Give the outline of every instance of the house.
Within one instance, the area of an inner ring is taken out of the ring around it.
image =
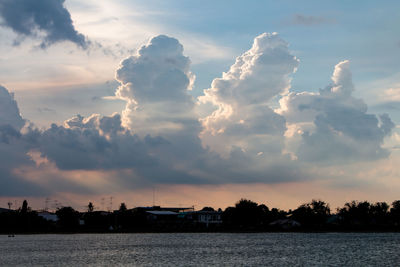
[[[163,210],[152,210],[148,211],[145,211],[144,213],[146,217],[147,225],[155,229],[163,231],[164,230],[171,230],[178,229],[180,226],[180,219],[178,219],[178,213],[173,211]]]
[[[195,212],[195,222],[196,222],[200,224],[204,224],[208,227],[210,224],[217,225],[222,223],[222,212],[212,211],[199,211]]]
[[[222,224],[222,212],[212,211],[205,211],[201,210],[203,211],[195,211],[185,212],[179,213],[178,217],[183,218],[187,221],[191,222],[195,224],[202,225],[209,227],[210,225],[214,225],[214,226]]]
[[[9,212],[12,210],[4,208],[0,208],[0,214],[3,213]]]
[[[57,222],[58,220],[58,216],[54,213],[53,213],[46,211],[39,211],[37,212],[38,216],[39,216],[43,218],[48,221]]]
[[[134,209],[149,211],[169,211],[178,213],[181,212],[190,211],[194,211],[194,207],[167,207],[155,206],[152,206],[148,207],[137,207]]]
[[[153,211],[146,211],[147,216],[148,220],[154,221],[159,220],[157,221],[162,220],[175,219],[179,213],[171,211],[165,211],[155,210]]]
[[[181,214],[188,210],[193,211],[192,207],[188,208],[176,207],[167,207],[154,206],[150,207],[138,207],[133,210],[135,210],[140,212],[146,216],[146,220],[151,224],[166,225],[170,226],[182,221]]]

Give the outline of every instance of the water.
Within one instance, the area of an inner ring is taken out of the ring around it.
[[[13,238],[5,236],[0,236],[0,266],[80,266],[84,265],[101,266],[127,265],[134,266],[207,266],[211,265],[226,266],[400,266],[400,233],[263,233],[240,234],[218,233],[175,233],[173,234],[87,234],[65,235],[18,235]]]

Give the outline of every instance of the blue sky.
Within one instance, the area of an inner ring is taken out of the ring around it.
[[[13,120],[15,142],[0,144],[0,158],[13,151],[12,164],[0,166],[1,184],[15,181],[1,195],[9,197],[29,197],[38,202],[49,195],[70,203],[113,194],[129,197],[138,195],[136,202],[146,204],[148,191],[157,186],[160,192],[160,202],[175,204],[183,201],[184,195],[175,198],[171,193],[183,190],[198,203],[210,205],[203,193],[211,190],[218,205],[227,205],[241,190],[242,196],[287,207],[318,197],[338,204],[351,197],[391,200],[400,190],[399,174],[396,167],[399,161],[400,85],[400,3],[396,1],[216,1],[111,1],[43,0],[32,2],[5,0],[0,6],[0,83],[4,106],[0,111],[0,125],[6,127]],[[24,184],[33,185],[34,190],[20,190]],[[10,128],[2,128],[4,136],[10,136]],[[268,192],[274,197],[266,200],[262,192]],[[303,188],[304,192],[295,194],[295,187]],[[50,21],[35,20],[37,15]]]
[[[264,32],[279,32],[282,37],[289,42],[291,48],[301,60],[302,64],[295,76],[293,87],[302,90],[316,89],[330,77],[331,70],[330,66],[343,59],[351,59],[354,67],[355,80],[366,83],[393,75],[395,70],[399,68],[399,27],[400,19],[397,13],[399,6],[398,1],[384,1],[380,6],[374,1],[353,2],[345,1],[326,2],[316,1],[251,1],[245,4],[241,1],[203,1],[199,2],[187,1],[147,1],[145,8],[155,13],[147,18],[152,23],[158,24],[165,28],[206,36],[218,44],[228,47],[237,53],[247,50],[254,36]],[[198,76],[198,88],[208,87],[210,80],[219,72],[210,74],[208,79]],[[220,63],[221,68],[226,70],[233,60]],[[129,1],[120,1],[128,4],[134,10],[137,3]],[[311,74],[315,75],[313,81],[307,78]],[[205,67],[198,66],[199,71],[204,72]]]

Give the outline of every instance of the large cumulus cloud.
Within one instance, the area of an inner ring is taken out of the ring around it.
[[[174,38],[162,35],[150,39],[148,43],[140,48],[135,55],[128,57],[122,61],[116,73],[116,78],[121,84],[115,95],[127,102],[126,108],[123,112],[123,121],[126,126],[132,129],[136,132],[145,134],[150,133],[162,133],[179,131],[183,128],[188,126],[188,120],[196,119],[193,113],[194,102],[192,96],[188,93],[194,81],[194,75],[189,71],[190,63],[189,58],[183,55],[183,46]]]
[[[384,138],[389,135],[394,125],[387,114],[378,116],[367,113],[367,106],[363,101],[352,96],[354,90],[348,61],[343,61],[335,67],[331,85],[317,93],[305,92],[298,93],[290,92],[292,76],[300,61],[291,54],[285,41],[274,33],[257,36],[251,49],[238,57],[227,73],[213,80],[212,84],[197,101],[189,94],[195,77],[190,70],[190,62],[178,40],[163,35],[152,38],[133,55],[123,60],[117,70],[116,79],[120,83],[115,96],[126,101],[126,107],[122,112],[107,116],[96,114],[86,117],[77,115],[65,121],[63,125],[52,124],[48,129],[40,130],[26,123],[19,113],[18,107],[11,94],[4,88],[0,86],[0,192],[4,193],[5,187],[10,193],[12,188],[27,188],[30,182],[23,178],[17,170],[27,166],[34,169],[37,163],[31,156],[34,152],[61,171],[117,171],[112,173],[117,176],[119,171],[124,171],[123,175],[109,178],[134,187],[147,183],[193,184],[242,183],[254,182],[273,183],[314,179],[309,162],[322,161],[326,164],[335,164],[342,162],[372,160],[385,157],[389,154],[383,147]],[[195,107],[206,110],[211,103],[212,109],[206,117],[199,118]],[[280,98],[280,107],[274,110],[271,103]]]
[[[25,123],[19,112],[19,109],[12,93],[9,93],[7,89],[1,86],[0,87],[0,194],[4,196],[13,195],[38,194],[42,190],[30,182],[25,180],[17,174],[15,172],[16,169],[22,166],[32,166],[33,162],[27,154],[29,147],[28,143],[24,141],[24,137],[21,133],[21,130]]]
[[[348,60],[336,64],[332,77],[332,83],[317,93],[304,92],[300,93],[290,93],[280,100],[281,108],[277,111],[285,117],[293,132],[292,138],[300,138],[298,147],[295,152],[300,160],[311,161],[331,161],[332,163],[354,161],[379,159],[388,156],[389,151],[381,147],[385,137],[389,135],[394,126],[389,116],[384,114],[378,116],[367,113],[367,106],[362,99],[358,99],[352,96],[354,89]]]
[[[195,103],[193,97],[189,94],[195,78],[190,69],[190,59],[183,54],[183,47],[178,40],[164,35],[160,35],[150,39],[148,43],[139,48],[136,54],[123,60],[116,72],[116,78],[121,84],[116,92],[116,96],[126,101],[126,107],[122,114],[123,125],[142,138],[148,135],[155,136],[162,136],[169,145],[161,146],[157,148],[161,158],[169,159],[169,164],[178,168],[191,166],[204,151],[201,146],[201,142],[198,136],[201,126],[194,111]]]
[[[40,46],[44,48],[58,42],[69,41],[86,50],[89,44],[85,36],[78,32],[73,25],[70,13],[64,6],[64,0],[2,0],[0,3],[0,11],[1,25],[9,28],[18,34],[22,36],[38,37],[42,39]]]
[[[211,103],[217,107],[213,113],[202,119],[204,129],[201,135],[204,145],[221,153],[229,153],[233,148],[238,147],[251,153],[269,153],[280,154],[283,143],[283,136],[286,129],[285,118],[275,112],[270,108],[269,103],[274,96],[287,93],[290,87],[290,75],[296,71],[299,60],[289,52],[287,43],[275,33],[269,34],[265,33],[255,38],[252,48],[237,58],[227,73],[223,73],[222,77],[214,79],[210,88],[204,91],[204,96],[198,97],[201,103]]]

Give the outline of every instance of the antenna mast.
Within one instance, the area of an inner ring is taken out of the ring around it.
[[[153,186],[153,208],[155,205],[155,186]]]

